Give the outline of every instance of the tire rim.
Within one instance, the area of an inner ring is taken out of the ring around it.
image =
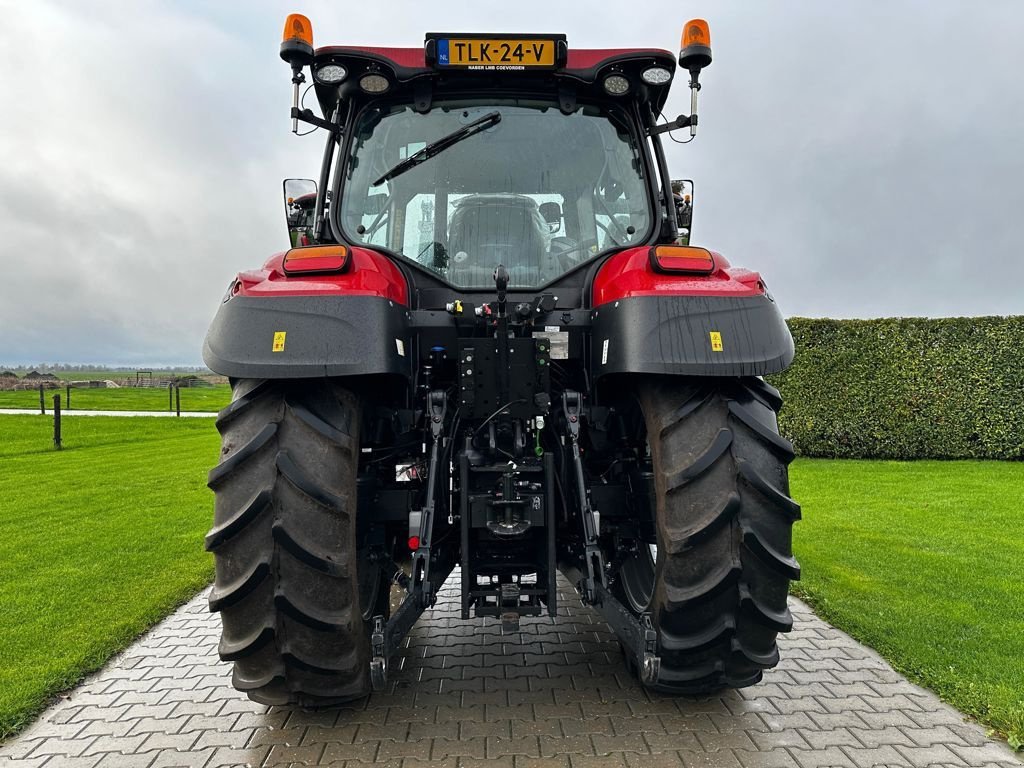
[[[657,548],[656,544],[647,544],[639,547],[637,552],[622,564],[620,571],[620,577],[624,595],[630,607],[635,613],[639,614],[647,611],[653,598],[656,574]]]

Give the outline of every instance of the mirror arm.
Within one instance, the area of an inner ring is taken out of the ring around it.
[[[298,134],[298,122],[296,114],[300,105],[300,87],[305,81],[305,77],[303,73],[301,64],[296,63],[292,65],[293,76],[292,79],[293,91],[292,122],[292,132]]]
[[[648,136],[652,136],[657,135],[681,128],[693,126],[696,126],[698,122],[697,115],[680,115],[674,120],[662,125],[652,126],[648,131]]]
[[[323,242],[325,233],[331,229],[329,221],[324,217],[324,211],[327,204],[329,181],[328,175],[338,139],[342,131],[339,120],[340,106],[334,109],[332,116],[332,125],[337,126],[337,131],[329,132],[325,144],[320,176],[317,184],[316,215],[314,227],[314,234],[315,242]]]
[[[340,135],[342,131],[341,126],[316,116],[311,109],[299,109],[296,107],[292,107],[291,114],[293,121],[300,120],[304,122],[326,130],[336,135]]]
[[[678,229],[675,207],[672,196],[671,183],[666,156],[660,139],[653,133],[651,144],[653,148],[657,165],[658,175],[660,177],[662,202],[665,208],[665,217],[662,221],[662,226],[659,238],[662,242],[670,242],[677,237]]]

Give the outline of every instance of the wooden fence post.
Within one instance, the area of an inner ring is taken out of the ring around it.
[[[54,428],[53,439],[55,448],[59,450],[62,448],[61,429],[61,398],[60,394],[54,394],[53,399],[54,423]]]
[[[41,414],[45,414],[45,409],[44,388],[41,383],[39,386],[39,398]]]
[[[181,414],[180,393],[180,386],[174,386],[175,394],[176,414],[179,418]]]
[[[66,409],[71,411],[71,385],[69,382],[66,386]]]
[[[168,385],[168,393],[169,399],[168,410],[169,412],[173,410],[173,391],[174,385],[171,381]]]

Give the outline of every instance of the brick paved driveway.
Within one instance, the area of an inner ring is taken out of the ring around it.
[[[489,766],[493,768],[680,768],[684,766],[1021,766],[1005,745],[987,739],[984,730],[894,672],[877,655],[815,617],[803,603],[792,601],[797,629],[781,641],[782,664],[756,687],[702,699],[673,699],[646,694],[626,672],[612,633],[593,612],[582,607],[563,581],[565,615],[555,619],[524,619],[521,633],[503,636],[495,620],[460,621],[455,591],[443,590],[438,606],[420,619],[391,677],[392,690],[349,708],[320,713],[256,706],[229,687],[229,666],[217,661],[218,618],[207,613],[205,593],[183,607],[0,750],[0,767],[230,766],[386,764],[395,768]]]

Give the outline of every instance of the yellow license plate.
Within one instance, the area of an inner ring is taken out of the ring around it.
[[[437,63],[442,66],[489,70],[517,70],[529,68],[551,68],[555,67],[556,45],[554,39],[461,39],[451,38],[437,40]]]

